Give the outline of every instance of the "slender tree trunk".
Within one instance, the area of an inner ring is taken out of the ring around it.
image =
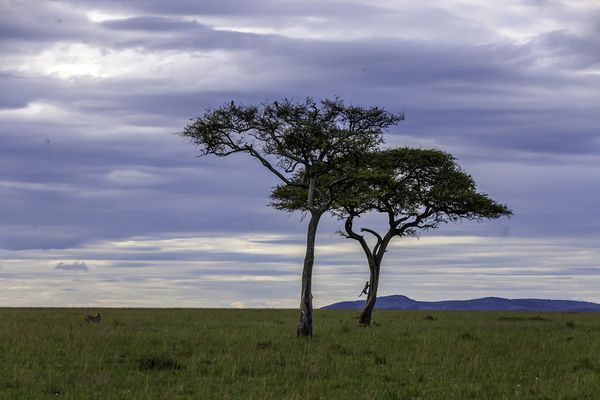
[[[367,256],[370,272],[369,289],[367,299],[359,320],[359,324],[363,326],[370,326],[372,313],[376,303],[381,263],[387,247],[392,237],[392,231],[390,231],[383,239],[376,248],[373,253],[365,252]]]
[[[376,261],[374,257],[370,257],[369,263],[370,273],[369,286],[367,299],[359,320],[359,324],[363,326],[370,326],[371,322],[371,315],[376,303],[378,286],[380,265]]]
[[[312,293],[311,289],[312,283],[312,273],[314,261],[315,243],[318,224],[322,213],[317,211],[311,211],[311,217],[308,226],[306,252],[304,262],[302,278],[302,287],[300,305],[300,312],[297,333],[297,337],[312,337],[313,333],[312,314],[313,310],[312,303]]]

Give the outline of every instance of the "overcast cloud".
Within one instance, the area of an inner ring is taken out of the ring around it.
[[[408,119],[386,133],[386,146],[413,146],[450,151],[490,197],[509,205],[516,215],[509,220],[444,226],[416,241],[397,240],[383,264],[381,294],[404,294],[423,301],[484,296],[564,298],[598,301],[600,218],[600,10],[596,1],[515,0],[497,3],[458,0],[413,2],[405,1],[96,1],[92,2],[0,0],[0,264],[0,306],[86,306],[295,307],[298,301],[305,222],[297,215],[282,214],[268,207],[268,194],[276,179],[246,157],[198,158],[196,149],[175,133],[206,109],[232,100],[248,104],[283,98],[325,98],[339,95],[353,104],[382,106],[393,112],[405,111]],[[359,248],[334,234],[340,222],[328,217],[320,227],[315,274],[315,306],[354,298],[369,275]]]

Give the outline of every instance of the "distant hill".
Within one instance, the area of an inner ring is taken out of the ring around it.
[[[470,300],[453,300],[429,302],[425,301],[417,301],[402,295],[392,295],[390,296],[383,296],[378,298],[375,308],[382,310],[470,310],[497,311],[543,311],[566,312],[600,312],[600,304],[587,302],[564,300],[530,299],[510,299],[495,297],[488,297]],[[336,303],[321,308],[324,309],[354,309],[358,310],[364,307],[365,300],[358,300],[356,301],[348,301]]]

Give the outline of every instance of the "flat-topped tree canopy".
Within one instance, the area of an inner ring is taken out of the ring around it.
[[[347,185],[348,195],[339,197],[336,206],[337,213],[342,216],[357,215],[370,210],[387,213],[389,217],[394,219],[395,235],[416,235],[419,228],[435,228],[441,223],[463,219],[476,220],[495,218],[512,213],[507,206],[493,201],[487,194],[478,192],[474,179],[460,168],[452,154],[434,149],[419,149],[404,147],[366,153],[364,159],[364,172],[361,179],[356,179],[353,184]]]
[[[367,108],[345,104],[341,98],[327,99],[317,102],[308,97],[304,102],[298,103],[288,99],[247,106],[233,102],[212,110],[207,110],[203,116],[192,121],[179,135],[190,138],[192,142],[200,148],[202,155],[226,156],[235,153],[245,152],[257,159],[281,180],[284,184],[309,188],[310,178],[325,174],[337,169],[338,160],[356,152],[363,152],[375,149],[382,141],[382,134],[384,129],[404,119],[404,114],[393,114],[379,107],[371,107]],[[303,171],[302,175],[293,175],[300,167]]]
[[[394,222],[396,236],[417,235],[417,228],[435,228],[441,223],[463,219],[476,220],[495,218],[512,213],[508,207],[489,198],[487,194],[478,192],[473,178],[461,169],[452,155],[446,152],[434,149],[420,149],[404,147],[366,152],[359,155],[353,155],[352,164],[361,164],[353,175],[353,179],[344,181],[338,189],[332,204],[332,212],[339,217],[358,216],[369,211],[385,212]],[[275,208],[290,211],[306,211],[301,200],[305,195],[305,189],[298,187],[288,187],[279,184],[272,193],[272,204]],[[319,178],[323,181],[336,181],[337,175],[330,175]]]

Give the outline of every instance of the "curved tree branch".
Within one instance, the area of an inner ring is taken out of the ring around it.
[[[345,229],[348,237],[358,241],[363,249],[363,250],[369,259],[373,256],[373,252],[372,252],[363,236],[356,233],[353,229],[353,220],[356,215],[351,214],[347,218],[345,222]]]

